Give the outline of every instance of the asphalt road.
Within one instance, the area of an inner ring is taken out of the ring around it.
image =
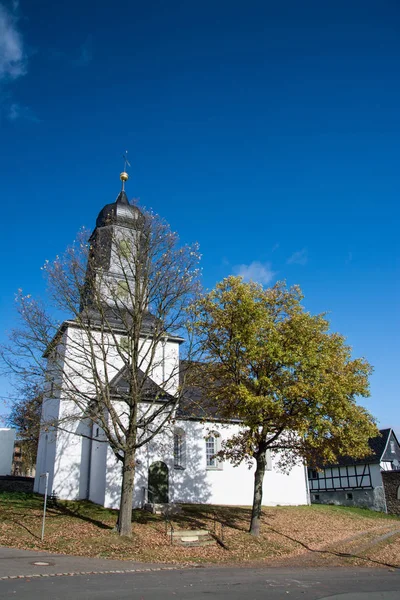
[[[400,600],[400,570],[333,568],[329,569],[233,568],[207,568],[209,567],[159,572],[82,575],[0,580],[0,599],[16,598],[23,600],[92,600],[154,600],[183,599],[194,600],[198,599],[261,600],[276,600],[285,598],[293,600],[313,600],[329,598],[329,600]]]

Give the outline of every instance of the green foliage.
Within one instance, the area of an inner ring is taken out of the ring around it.
[[[241,418],[243,430],[224,444],[221,453],[235,464],[258,457],[267,449],[280,454],[280,465],[284,470],[300,459],[306,459],[311,464],[334,462],[339,455],[350,455],[358,459],[369,454],[368,438],[378,434],[373,418],[365,409],[356,403],[357,397],[369,395],[369,378],[372,368],[364,358],[354,359],[344,337],[329,330],[329,323],[324,314],[312,315],[305,311],[301,303],[303,296],[298,285],[288,289],[282,281],[267,290],[255,283],[244,283],[240,277],[229,277],[220,283],[195,306],[196,328],[205,352],[208,374],[206,379],[207,394],[218,401],[220,413],[227,418]]]

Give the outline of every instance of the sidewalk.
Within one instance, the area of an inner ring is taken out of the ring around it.
[[[0,579],[10,579],[26,577],[47,577],[64,575],[97,574],[121,572],[120,573],[182,569],[183,566],[145,563],[104,559],[88,558],[77,556],[54,554],[44,552],[20,550],[12,548],[0,547]]]

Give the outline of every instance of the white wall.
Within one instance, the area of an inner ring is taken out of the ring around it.
[[[375,488],[383,485],[381,472],[381,468],[379,464],[371,464],[370,467],[371,475],[372,487]]]
[[[335,488],[350,488],[367,487],[370,485],[369,470],[370,468],[372,488],[382,484],[379,465],[370,465],[358,464],[338,467],[326,467],[323,471],[318,472],[319,478],[309,480],[310,490],[318,492],[318,491],[331,490]],[[322,479],[325,475],[326,479]],[[339,475],[342,479],[338,479]]]
[[[85,332],[75,327],[68,327],[61,337],[57,347],[57,360],[49,360],[48,370],[56,379],[55,398],[45,398],[42,410],[42,429],[39,441],[36,479],[34,489],[39,493],[44,493],[44,478],[39,478],[42,473],[49,472],[49,491],[62,499],[86,498],[88,494],[95,502],[104,503],[105,487],[115,489],[114,479],[120,476],[120,467],[111,469],[107,476],[104,473],[105,464],[114,460],[114,455],[110,453],[108,462],[106,458],[107,451],[99,449],[107,444],[91,443],[85,436],[91,436],[91,423],[81,421],[84,407],[89,405],[89,399],[95,395],[95,387],[91,371],[91,354]],[[164,387],[163,383],[170,393],[176,393],[178,384],[179,342],[167,340],[156,348],[156,354],[152,376],[155,382]],[[123,366],[123,361],[116,348],[111,335],[106,339],[102,339],[99,333],[94,333],[99,353],[97,364],[98,372],[110,382]],[[152,340],[146,339],[143,343],[142,353],[143,369],[148,365],[147,354]],[[75,393],[80,401],[81,408],[69,398]],[[89,491],[88,487],[89,465],[91,459],[91,482]],[[52,425],[57,421],[60,426],[57,430]],[[126,408],[121,402],[121,413]],[[103,355],[101,348],[107,350]]]
[[[11,475],[13,458],[14,448],[14,444],[16,437],[16,430],[9,428],[0,428],[0,475]]]
[[[206,445],[205,438],[210,430],[219,430],[222,440],[237,432],[238,426],[221,427],[217,424],[178,420],[175,425],[186,432],[186,467],[182,470],[174,468],[173,451],[173,425],[137,452],[137,464],[135,480],[134,506],[141,506],[143,502],[143,489],[148,487],[148,469],[153,462],[164,461],[169,468],[169,501],[174,502],[239,505],[251,505],[253,497],[254,467],[250,469],[245,464],[235,467],[227,461],[223,462],[222,469],[206,469]],[[276,467],[277,459],[272,459],[272,470],[266,471],[263,489],[263,505],[267,506],[308,504],[304,465],[295,466],[288,474],[279,473]],[[105,506],[118,509],[121,480],[121,468],[110,449],[107,456]]]
[[[224,461],[221,469],[207,469],[206,461],[205,438],[210,430],[219,431],[222,441],[228,438],[240,430],[238,425],[220,426],[214,423],[204,423],[193,421],[177,421],[177,426],[187,431],[187,468],[182,471],[174,470],[173,475],[176,501],[185,501],[194,502],[198,496],[201,502],[220,504],[243,505],[252,505],[255,467],[250,468],[244,463],[236,467],[228,461]],[[264,477],[263,494],[263,506],[307,504],[307,492],[303,465],[293,467],[289,474],[279,473],[276,467],[277,459],[272,458],[272,470],[267,470]]]
[[[101,505],[105,505],[106,475],[106,464],[107,460],[108,444],[104,442],[105,436],[101,429],[95,425],[93,427],[93,438],[91,452],[91,461],[90,484],[89,498],[91,501]]]

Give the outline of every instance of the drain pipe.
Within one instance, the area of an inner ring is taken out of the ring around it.
[[[95,425],[92,421],[91,434],[89,441],[88,462],[87,478],[86,495],[86,499],[90,501],[90,485],[91,475],[92,453],[93,439],[94,429],[94,425]]]
[[[311,498],[309,486],[308,477],[308,468],[306,464],[304,464],[304,471],[306,487],[307,501],[307,505],[311,505]]]

